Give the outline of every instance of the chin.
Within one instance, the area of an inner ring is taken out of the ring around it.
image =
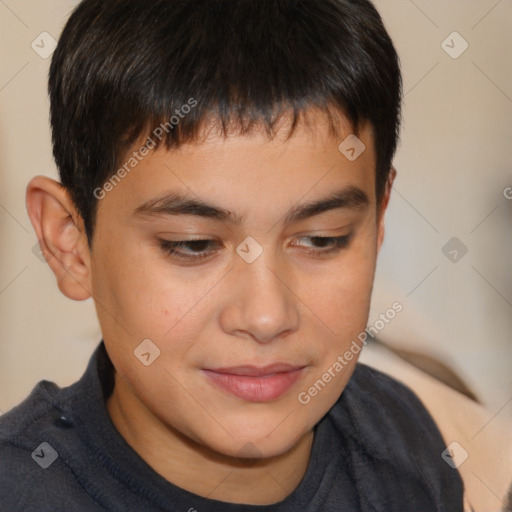
[[[307,431],[306,429],[300,431],[295,430],[293,431],[274,428],[274,432],[270,429],[266,428],[262,430],[252,428],[250,433],[247,432],[247,428],[241,431],[237,431],[233,429],[228,429],[232,436],[226,435],[221,439],[213,441],[210,439],[204,439],[203,445],[218,453],[229,457],[247,459],[265,459],[279,456],[289,451],[297,444]]]

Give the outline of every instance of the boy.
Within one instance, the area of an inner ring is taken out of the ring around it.
[[[94,299],[103,337],[81,381],[63,390],[46,381],[0,421],[0,504],[5,511],[339,511],[462,511],[463,487],[459,474],[440,456],[447,447],[429,414],[409,389],[356,361],[364,341],[377,254],[384,237],[384,216],[395,175],[392,165],[399,130],[401,82],[397,55],[376,11],[367,0],[153,0],[83,0],[70,17],[52,60],[49,84],[54,153],[62,184],[45,177],[34,177],[27,189],[27,210],[60,290],[73,300]]]

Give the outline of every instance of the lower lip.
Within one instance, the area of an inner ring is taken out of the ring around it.
[[[301,375],[303,368],[287,372],[282,372],[259,377],[253,376],[245,376],[222,373],[218,373],[210,370],[203,370],[208,377],[219,387],[233,395],[244,400],[254,402],[267,402],[278,398],[288,391]]]

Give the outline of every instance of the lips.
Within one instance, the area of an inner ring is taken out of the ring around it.
[[[293,371],[302,368],[301,366],[295,366],[284,363],[276,363],[263,367],[258,367],[250,365],[217,369],[211,370],[217,373],[244,376],[252,376],[256,377],[267,376],[276,373],[281,373]]]
[[[277,399],[289,390],[295,382],[299,379],[303,372],[305,367],[292,365],[284,363],[278,363],[261,367],[249,365],[225,368],[209,369],[203,370],[208,379],[217,387],[230,394],[247,401],[256,402],[265,402]]]

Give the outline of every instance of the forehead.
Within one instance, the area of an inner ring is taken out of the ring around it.
[[[365,149],[371,150],[364,156],[374,158],[373,128],[369,122],[362,122],[356,131],[347,117],[338,112],[330,113],[312,108],[300,113],[297,124],[293,125],[292,113],[288,112],[280,117],[273,127],[270,136],[265,125],[255,123],[250,130],[242,133],[239,124],[230,125],[225,128],[221,127],[216,119],[212,119],[201,126],[197,140],[183,143],[175,150],[175,154],[192,155],[196,158],[200,158],[202,154],[214,153],[235,155],[239,151],[249,150],[258,152],[263,158],[268,156],[274,159],[288,151],[298,151],[310,153],[313,158],[329,152],[347,140],[353,140],[357,133],[357,139],[366,142]],[[148,139],[141,139],[138,144],[142,144]],[[288,159],[293,159],[293,154],[287,154]]]
[[[343,119],[336,134],[331,131],[324,115],[312,113],[306,122],[299,122],[291,135],[286,119],[271,139],[262,128],[242,135],[235,131],[225,136],[212,125],[204,130],[204,135],[200,140],[183,144],[178,148],[167,149],[164,144],[140,157],[140,149],[148,139],[138,141],[119,166],[127,170],[100,202],[98,213],[109,205],[113,208],[131,208],[132,212],[142,204],[166,194],[176,192],[209,203],[226,206],[230,209],[246,210],[252,205],[263,206],[278,211],[278,204],[289,205],[311,196],[326,194],[343,186],[356,186],[366,191],[371,203],[374,198],[376,160],[371,125],[365,124],[360,126],[356,137],[349,122]]]

